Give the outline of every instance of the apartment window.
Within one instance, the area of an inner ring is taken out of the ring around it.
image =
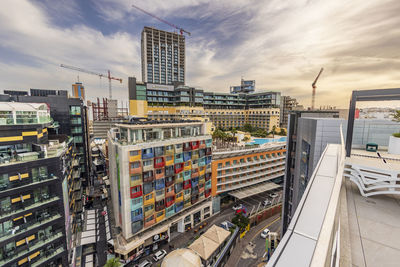
[[[155,160],[156,164],[159,164],[163,162],[163,158],[156,158]]]
[[[131,200],[132,205],[138,205],[142,203],[142,197],[139,197]]]
[[[245,163],[245,159],[243,157],[241,160],[240,158],[240,163]]]
[[[143,166],[149,166],[153,165],[152,162],[154,161],[150,160],[144,160],[143,162]]]
[[[227,161],[225,164],[226,167],[229,167],[230,165],[230,161]]]
[[[134,175],[131,175],[130,180],[131,178],[131,182],[135,182],[141,180],[141,176],[138,174]]]
[[[164,190],[163,189],[161,190],[157,190],[156,192],[156,196],[160,196],[164,195]]]
[[[83,139],[82,136],[75,136],[74,135],[73,140],[75,144],[78,143],[83,143]]]
[[[156,169],[156,174],[162,174],[163,173],[163,169]]]
[[[173,188],[175,187],[171,186],[167,188],[166,191],[168,193],[173,191],[175,189]]]
[[[255,159],[253,160],[258,160],[258,157],[256,156],[252,157]]]
[[[131,193],[133,194],[137,193],[141,191],[141,186],[137,186],[132,188],[131,189]]]
[[[145,198],[146,201],[149,200],[153,199],[153,193],[146,195]]]
[[[238,163],[237,160],[233,160],[233,165],[236,165]]]
[[[79,106],[70,106],[70,115],[80,115],[81,113],[81,107]]]
[[[174,158],[172,156],[166,156],[166,161],[170,161]]]
[[[139,161],[135,161],[137,162],[130,163],[130,167],[131,169],[135,169],[140,167],[140,162]]]
[[[251,157],[247,157],[247,162],[251,162],[252,161]]]
[[[222,175],[222,171],[218,171],[217,174],[217,176],[221,176]]]
[[[146,212],[154,209],[154,205],[153,204],[149,204],[151,205],[144,206],[144,211]]]
[[[136,151],[130,151],[130,156],[135,156],[139,155],[139,151],[135,150]]]

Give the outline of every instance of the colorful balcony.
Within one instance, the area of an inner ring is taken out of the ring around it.
[[[173,205],[168,208],[166,208],[166,215],[164,216],[168,217],[173,216],[175,213],[174,205]]]
[[[165,207],[167,208],[174,204],[175,200],[175,196],[168,196],[170,197],[166,197],[165,202]]]
[[[165,176],[171,176],[175,174],[174,171],[174,166],[166,166],[165,169]]]
[[[211,164],[212,160],[212,156],[207,156],[206,159],[206,163],[207,165]]]
[[[140,185],[144,182],[142,180],[142,175],[140,174],[132,174],[130,180],[130,186],[133,187]]]
[[[200,145],[200,141],[194,141],[190,143],[191,148],[192,150],[197,149],[198,149]]]
[[[130,154],[129,159],[130,162],[139,161],[141,160],[141,152],[139,149],[137,152],[135,151],[131,151],[134,152],[135,152],[138,154],[136,155],[131,156],[131,152]]]
[[[190,198],[184,201],[184,208],[190,207],[191,205],[191,199]]]
[[[181,192],[183,188],[183,182],[181,183],[176,183],[174,184],[175,194],[177,194]]]
[[[196,178],[191,179],[191,187],[193,188],[197,186],[198,186],[198,179],[199,181],[198,177]]]
[[[172,155],[169,155],[165,156],[165,162],[166,160],[165,165],[166,166],[170,166],[174,165],[174,156]]]
[[[144,206],[144,216],[145,218],[150,216],[154,214],[155,210],[154,209],[154,204],[149,204],[151,205]]]
[[[200,167],[199,170],[199,176],[205,175],[205,170],[207,169],[203,166],[204,167]]]
[[[183,187],[185,190],[191,188],[191,180],[188,180],[183,182]]]
[[[161,168],[165,166],[165,161],[164,157],[157,157],[155,158],[154,159],[154,168]]]
[[[211,156],[212,154],[212,149],[210,148],[206,148],[206,154],[207,156]]]
[[[195,178],[199,176],[199,170],[197,169],[192,169],[191,178]]]
[[[210,196],[211,194],[211,189],[207,189],[206,191],[205,189],[205,196],[206,198]]]
[[[199,158],[199,156],[198,151],[192,151],[192,161],[198,160]]]
[[[174,147],[175,153],[182,153],[183,152],[182,145],[183,144],[175,144]]]
[[[176,202],[175,205],[175,213],[177,213],[181,211],[182,210],[184,206],[184,202],[182,201],[178,202]]]
[[[155,189],[157,190],[164,189],[165,187],[165,179],[163,178],[159,179],[156,179],[155,182]]]
[[[204,142],[206,142],[206,146],[207,148],[211,148],[212,146],[212,139],[208,139]]]
[[[184,165],[183,163],[177,163],[179,164],[175,164],[175,171],[174,169],[175,174],[177,174],[183,171]]]
[[[199,161],[195,160],[193,161],[192,162],[192,169],[197,169],[199,167],[198,162]]]
[[[131,211],[131,221],[134,222],[143,220],[143,215],[142,208],[139,208],[133,211]]]
[[[184,200],[183,196],[183,192],[178,193],[176,195],[175,202],[177,203]]]
[[[182,163],[183,161],[183,153],[177,153],[179,154],[175,154],[174,162],[175,164],[178,163]]]
[[[206,173],[205,176],[205,181],[209,181],[211,178],[212,174],[210,173]]]
[[[131,199],[132,199],[142,196],[142,187],[140,184],[139,186],[131,187],[130,189],[130,193]]]
[[[182,173],[178,173],[175,177],[175,183],[183,183],[183,173],[181,172]]]
[[[205,189],[211,189],[211,180],[207,180],[209,181],[206,181],[205,185]]]
[[[206,144],[205,140],[201,140],[200,143],[199,148],[202,149],[206,148]]]
[[[184,201],[190,199],[191,195],[190,191],[189,189],[187,193],[184,192],[183,196],[184,200]]]
[[[173,184],[172,186],[166,188],[165,197],[167,198],[173,196],[175,196],[174,188]]]
[[[183,143],[183,151],[191,151],[192,150],[191,145],[191,143],[189,142],[185,142],[187,143]]]
[[[142,149],[142,159],[150,159],[154,157],[153,149],[152,148],[148,148],[146,149]]]
[[[183,174],[183,180],[186,180],[184,181],[191,179],[191,170],[186,170],[188,171],[184,171]]]
[[[158,212],[165,209],[165,199],[161,199],[163,200],[157,201],[155,203],[155,211]]]
[[[192,165],[190,160],[184,163],[184,171],[187,171],[192,169]]]
[[[151,161],[151,164],[147,162],[148,163],[144,163],[146,164],[145,166],[142,162],[142,168],[143,172],[151,171],[154,170],[153,161]]]
[[[211,173],[212,171],[212,169],[211,164],[207,164],[206,167],[206,173]]]
[[[165,155],[173,155],[175,154],[174,147],[173,145],[168,145],[166,146],[165,147]]]
[[[163,210],[155,214],[156,218],[156,221],[157,223],[161,221],[165,218],[165,210]]]
[[[129,164],[130,168],[129,170],[130,174],[135,174],[140,173],[142,172],[141,163],[140,161],[134,161],[136,162],[132,162]]]
[[[205,183],[205,176],[203,175],[201,176],[199,176],[199,185],[202,185],[200,184],[204,185]]]
[[[160,179],[165,177],[165,172],[164,168],[159,168],[161,169],[155,169],[155,179]]]
[[[188,152],[184,152],[183,155],[183,161],[187,162],[187,161],[191,160],[191,152],[190,151]]]
[[[205,191],[204,186],[200,186],[200,183],[199,186],[199,192],[200,194]]]
[[[165,186],[168,187],[174,184],[174,183],[177,179],[176,180],[174,176],[168,176],[170,177],[165,177]]]
[[[207,158],[203,157],[199,159],[198,163],[199,167],[207,165],[206,164],[206,159]]]
[[[143,203],[143,198],[141,197],[137,197],[139,198],[132,199],[131,202],[131,211],[137,210],[138,209],[142,207]]]
[[[155,192],[155,200],[156,202],[162,200],[166,199],[165,198],[165,190],[163,189],[161,190],[159,190]]]
[[[159,157],[164,156],[164,146],[159,146],[161,147],[154,147],[154,155],[155,157]]]
[[[154,214],[148,217],[145,217],[144,223],[144,227],[148,227],[152,225],[156,222]]]
[[[146,195],[145,194],[143,198],[144,200],[143,206],[152,205],[155,203],[154,192],[153,192],[151,193],[150,193]]]
[[[148,172],[143,172],[143,182],[145,183],[154,181],[154,175],[153,171],[146,171]]]
[[[199,154],[200,159],[201,158],[206,156],[206,149],[200,149],[198,150]]]

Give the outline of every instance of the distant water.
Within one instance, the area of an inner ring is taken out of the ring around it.
[[[282,136],[284,137],[276,138],[254,138],[254,140],[253,142],[249,142],[246,144],[257,144],[259,145],[267,143],[276,142],[286,142],[286,136]]]

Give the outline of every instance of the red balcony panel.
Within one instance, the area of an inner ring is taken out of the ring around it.
[[[191,145],[192,151],[194,149],[198,149],[200,145],[200,141],[194,141],[190,143]]]
[[[175,174],[182,172],[184,168],[184,163],[179,163],[175,164]]]
[[[206,191],[205,189],[205,196],[206,198],[210,196],[211,192],[211,189],[207,189]]]
[[[165,161],[164,157],[156,157],[158,158],[154,158],[154,168],[161,168],[165,166]]]
[[[139,186],[131,187],[130,190],[131,199],[135,199],[134,198],[142,196],[142,187],[140,184]]]
[[[186,189],[184,190],[191,188],[191,180],[186,180],[188,181],[184,181],[183,184],[183,189]]]
[[[167,197],[165,200],[165,206],[166,208],[169,207],[174,204],[175,200],[175,196],[170,196],[172,197]]]

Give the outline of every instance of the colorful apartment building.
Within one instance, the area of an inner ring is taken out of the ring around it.
[[[109,146],[109,170],[114,214],[117,226],[121,228],[121,235],[115,242],[115,251],[124,260],[132,259],[140,255],[147,250],[151,251],[157,249],[160,242],[169,240],[170,236],[176,232],[182,232],[192,227],[211,215],[212,211],[211,190],[211,180],[212,140],[210,135],[205,134],[205,124],[200,122],[186,121],[171,121],[164,123],[158,123],[154,121],[131,121],[130,123],[118,124],[110,130],[108,138]],[[122,236],[125,242],[118,242]]]
[[[260,147],[248,147],[233,149],[225,149],[213,151],[212,172],[212,196],[236,195],[234,193],[247,188],[265,186],[266,190],[271,190],[279,187],[278,183],[282,181],[285,170],[286,143],[280,142],[278,143],[265,144]]]

